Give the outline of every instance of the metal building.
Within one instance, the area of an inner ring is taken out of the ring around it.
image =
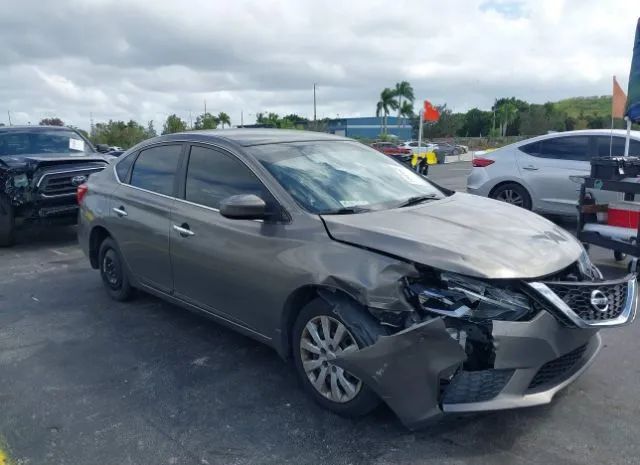
[[[333,119],[328,122],[327,128],[327,132],[338,135],[355,138],[377,139],[383,132],[383,117],[356,117],[354,118],[347,118]],[[387,134],[396,136],[401,140],[410,140],[412,137],[412,129],[410,120],[406,118],[402,118],[400,122],[396,116],[387,116]]]

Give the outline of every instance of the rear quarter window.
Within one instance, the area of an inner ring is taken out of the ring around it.
[[[129,183],[129,175],[131,167],[135,159],[136,153],[130,155],[118,161],[116,165],[116,173],[118,178],[120,182],[125,183]]]

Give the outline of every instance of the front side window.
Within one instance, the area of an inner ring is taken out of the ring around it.
[[[218,209],[222,200],[233,195],[248,194],[255,194],[267,201],[266,189],[260,181],[246,165],[233,156],[214,149],[192,146],[190,152],[185,189],[185,199],[194,203]]]
[[[424,196],[436,199],[444,198],[445,194],[421,176],[386,156],[361,144],[347,141],[311,142],[271,144],[250,147],[251,152],[294,199],[297,203],[309,212],[326,214],[342,212],[350,208],[353,212],[397,207],[412,199]]]
[[[625,147],[625,138],[616,136],[612,137],[608,136],[596,136],[596,155],[600,157],[617,156],[623,156]],[[640,156],[640,141],[631,139],[630,146],[629,155],[636,156]]]
[[[168,196],[172,196],[174,192],[174,182],[180,156],[182,149],[182,145],[162,145],[141,151],[133,166],[130,183],[133,186]]]

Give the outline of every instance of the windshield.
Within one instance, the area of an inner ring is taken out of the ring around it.
[[[330,213],[345,212],[350,209],[355,213],[372,209],[392,208],[404,204],[411,199],[424,196],[440,199],[446,196],[424,178],[381,153],[355,142],[342,141],[271,144],[251,147],[253,154],[303,208],[312,213]]]
[[[93,148],[79,135],[75,132],[70,130],[58,130],[27,129],[23,130],[13,130],[0,132],[0,156],[11,156],[32,154],[64,154],[82,156],[94,152]]]

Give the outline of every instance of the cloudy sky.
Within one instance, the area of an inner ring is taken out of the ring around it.
[[[318,117],[373,115],[381,89],[401,80],[411,81],[418,99],[426,98],[461,111],[474,107],[489,108],[495,97],[513,96],[540,103],[572,96],[609,94],[614,73],[626,89],[635,25],[640,12],[639,0],[421,0],[415,1],[231,0],[0,0],[0,122],[8,123],[7,109],[14,124],[36,123],[45,116],[59,116],[67,123],[88,129],[91,112],[95,121],[118,119],[154,120],[159,128],[168,114],[175,113],[185,119],[202,111],[205,99],[210,112],[226,111],[237,125],[243,110],[246,123],[254,121],[256,112],[294,113],[313,117],[313,83],[318,83]]]

